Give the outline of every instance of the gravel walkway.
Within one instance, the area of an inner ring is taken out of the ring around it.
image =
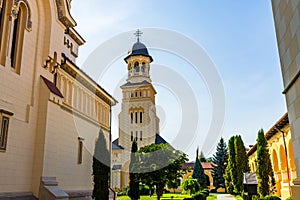
[[[218,194],[217,197],[218,200],[237,200],[229,194]]]

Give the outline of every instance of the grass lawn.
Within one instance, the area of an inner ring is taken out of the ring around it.
[[[190,197],[189,195],[175,194],[164,194],[161,199],[162,200],[171,200],[171,196],[173,196],[173,200],[182,200],[182,199]],[[154,196],[149,197],[151,196],[141,196],[140,200],[157,200],[156,195],[152,195]],[[116,199],[118,200],[129,200],[131,199],[127,196],[121,196]],[[217,199],[216,195],[211,195],[207,197],[207,200],[215,200]]]
[[[239,195],[235,195],[237,196],[233,196],[238,200],[243,200],[243,198]]]

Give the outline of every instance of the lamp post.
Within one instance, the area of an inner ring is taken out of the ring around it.
[[[289,193],[291,197],[292,195],[290,181],[290,175],[288,162],[287,155],[287,150],[285,138],[285,134],[284,131],[283,131],[275,126],[275,129],[282,133],[283,140],[285,152],[286,166],[287,173],[288,179],[288,181]]]

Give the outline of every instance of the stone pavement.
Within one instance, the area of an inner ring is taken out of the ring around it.
[[[234,197],[229,194],[218,194],[217,196],[217,200],[236,200]]]

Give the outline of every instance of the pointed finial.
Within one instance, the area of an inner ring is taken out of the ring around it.
[[[199,149],[199,147],[198,145],[196,152],[196,159],[198,159],[199,155],[199,151],[198,153]]]
[[[137,38],[137,42],[139,42],[139,37],[144,33],[142,32],[138,29],[137,30],[134,34]]]

